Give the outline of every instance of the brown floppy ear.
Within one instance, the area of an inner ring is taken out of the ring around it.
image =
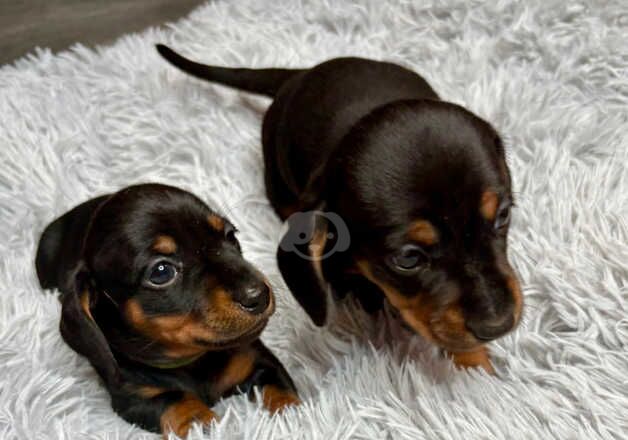
[[[74,289],[63,294],[62,301],[62,309],[60,325],[60,331],[63,338],[68,345],[77,352],[87,358],[107,385],[108,387],[120,383],[120,371],[117,363],[106,339],[92,315],[91,310],[97,299],[88,272],[83,263],[79,263],[79,266],[74,276]]]
[[[319,211],[296,212],[287,219],[288,228],[279,245],[277,253],[278,266],[286,283],[295,298],[308,314],[316,325],[321,326],[325,324],[327,316],[327,297],[328,285],[324,278],[322,268],[322,260],[333,253],[347,250],[349,246],[349,231],[343,220],[335,213]]]

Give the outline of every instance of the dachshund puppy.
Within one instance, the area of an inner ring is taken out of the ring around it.
[[[510,176],[500,136],[490,124],[460,106],[441,101],[429,84],[416,73],[394,64],[357,58],[335,58],[309,69],[248,69],[207,66],[189,60],[160,44],[157,51],[172,64],[196,77],[275,98],[265,115],[262,134],[267,197],[278,214],[290,226],[278,249],[278,265],[290,290],[315,323],[322,326],[327,320],[327,286],[339,297],[351,291],[368,310],[378,310],[384,296],[411,328],[450,353],[457,366],[479,366],[492,371],[485,344],[513,329],[520,319],[523,301],[519,281],[507,258],[507,236],[513,199]]]
[[[258,338],[274,309],[273,294],[264,276],[243,258],[234,227],[193,195],[180,189],[158,184],[143,184],[85,202],[54,221],[46,228],[40,240],[36,260],[37,273],[43,289],[57,288],[61,291],[62,311],[60,326],[62,337],[70,347],[87,358],[103,380],[111,396],[113,409],[126,420],[148,430],[168,435],[171,431],[184,438],[193,422],[207,423],[216,418],[210,407],[219,399],[240,391],[254,396],[254,387],[259,387],[265,407],[274,412],[298,401],[293,382],[281,364]]]

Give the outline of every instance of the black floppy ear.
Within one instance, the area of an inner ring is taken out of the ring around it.
[[[89,275],[82,262],[79,266],[74,275],[74,287],[71,291],[64,294],[62,298],[62,309],[60,325],[60,331],[63,338],[68,345],[77,352],[87,358],[109,387],[120,382],[120,373],[118,365],[106,339],[92,315],[92,308],[98,299],[93,289]]]
[[[79,205],[55,220],[47,226],[40,238],[35,262],[37,273],[41,286],[45,289],[58,288],[65,293],[73,290],[74,286],[73,272],[81,259],[81,253],[85,234],[95,210],[110,196],[106,195],[89,200]]]
[[[288,228],[279,245],[277,253],[278,266],[286,283],[294,296],[316,325],[321,326],[325,324],[327,316],[327,297],[328,285],[324,278],[321,261],[335,252],[342,252],[349,248],[349,232],[345,224],[337,214],[319,211],[296,212],[287,219]],[[329,237],[333,238],[334,242],[330,244]]]

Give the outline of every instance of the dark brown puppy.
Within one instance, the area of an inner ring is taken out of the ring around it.
[[[338,296],[352,291],[368,309],[378,308],[384,295],[413,329],[450,352],[458,366],[481,366],[492,372],[484,344],[514,329],[520,318],[523,299],[517,278],[507,259],[507,236],[512,205],[511,180],[500,137],[491,125],[460,106],[441,101],[426,81],[415,73],[395,64],[356,58],[336,58],[306,70],[270,69],[233,69],[197,64],[160,45],[157,50],[171,63],[197,77],[275,98],[264,118],[263,141],[267,195],[280,218],[288,220],[289,229],[278,250],[279,267],[293,294],[318,326],[326,321],[326,291],[329,284]]]
[[[294,385],[282,365],[258,338],[274,309],[273,295],[263,275],[243,259],[233,226],[190,193],[166,185],[146,184],[126,188],[115,194],[98,197],[76,207],[49,225],[41,236],[36,261],[37,272],[42,288],[59,288],[62,293],[61,333],[68,345],[88,359],[102,378],[112,398],[112,406],[123,418],[148,430],[185,436],[193,422],[208,423],[216,417],[210,408],[219,398],[238,392],[253,394],[254,387],[260,387],[264,405],[273,412],[298,401]]]

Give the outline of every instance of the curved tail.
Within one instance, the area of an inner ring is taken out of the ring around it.
[[[304,69],[281,69],[275,68],[261,69],[231,68],[207,65],[195,62],[184,57],[168,47],[162,44],[157,44],[156,47],[161,56],[173,65],[186,72],[198,78],[254,93],[265,95],[273,98],[284,82],[296,74],[304,71]]]

